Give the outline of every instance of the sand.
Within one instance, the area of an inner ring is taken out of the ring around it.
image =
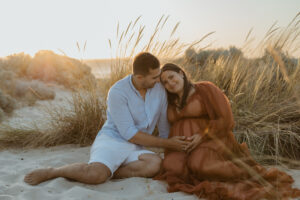
[[[46,110],[47,109],[55,108],[55,107],[59,109],[62,108],[65,110],[71,110],[70,102],[72,101],[72,92],[69,90],[61,86],[56,85],[51,87],[55,92],[55,99],[51,100],[37,100],[34,106],[27,106],[19,108],[14,110],[10,117],[5,119],[1,123],[4,125],[8,125],[12,127],[23,129],[30,128],[34,128],[36,127],[41,130],[45,130],[49,128],[50,123],[49,122],[50,117]]]
[[[5,150],[0,152],[0,200],[10,200],[14,199],[19,200],[60,200],[84,200],[88,199],[91,200],[95,199],[100,200],[138,200],[142,199],[149,200],[196,200],[197,196],[186,194],[181,192],[171,193],[167,193],[167,186],[164,182],[153,180],[149,178],[139,178],[137,177],[125,179],[117,179],[111,180],[99,185],[89,185],[71,181],[63,178],[59,178],[47,181],[35,186],[28,185],[23,180],[25,174],[37,168],[50,167],[56,167],[77,162],[88,162],[90,147],[80,147],[73,145],[63,145],[50,148],[43,148],[28,150]],[[296,181],[294,186],[300,188],[300,170],[286,170]]]
[[[41,200],[56,200],[60,199],[65,200],[82,200],[91,199],[100,200],[104,199],[111,200],[136,200],[140,199],[163,200],[195,200],[198,198],[193,195],[189,195],[181,192],[171,193],[167,193],[167,186],[165,183],[147,178],[140,178],[136,177],[132,178],[115,180],[110,180],[105,183],[98,185],[89,185],[76,182],[73,182],[63,178],[59,178],[47,181],[35,186],[28,185],[23,181],[24,175],[34,169],[46,167],[56,167],[77,162],[88,162],[90,147],[77,147],[74,145],[64,145],[50,148],[42,148],[30,150],[6,150],[0,152],[0,200],[10,200],[14,199],[23,200]]]

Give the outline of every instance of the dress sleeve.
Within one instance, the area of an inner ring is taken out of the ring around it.
[[[203,82],[199,84],[198,83],[198,87],[200,92],[203,99],[203,104],[208,114],[209,120],[209,124],[206,130],[207,134],[214,134],[218,136],[219,137],[223,135],[221,134],[227,134],[227,132],[232,130],[234,126],[234,121],[232,112],[230,104],[228,99],[224,93],[216,86],[213,83],[209,82]]]

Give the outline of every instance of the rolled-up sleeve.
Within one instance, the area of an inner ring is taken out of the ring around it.
[[[107,103],[107,110],[109,113],[114,123],[118,130],[118,131],[123,138],[127,140],[131,139],[139,130],[136,127],[132,116],[129,110],[128,105],[128,101],[126,97],[122,95],[123,94],[119,91],[115,90],[110,90],[108,94]]]
[[[159,136],[162,138],[168,138],[170,127],[167,117],[167,108],[168,104],[166,94],[166,92],[164,92],[163,95],[161,107],[161,110],[157,126],[158,126]]]

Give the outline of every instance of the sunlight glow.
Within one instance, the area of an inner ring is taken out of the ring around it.
[[[0,22],[1,26],[0,39],[0,58],[15,53],[24,52],[33,56],[38,50],[51,50],[60,54],[65,54],[71,57],[87,59],[92,58],[108,58],[113,56],[108,43],[109,38],[115,43],[117,24],[123,29],[132,21],[141,16],[141,23],[146,26],[145,35],[151,34],[158,19],[163,15],[169,16],[167,31],[159,36],[163,39],[169,37],[170,29],[180,22],[179,26],[175,34],[184,42],[191,42],[199,39],[209,32],[216,31],[202,45],[213,43],[213,48],[222,47],[226,48],[231,45],[241,47],[249,30],[253,28],[253,35],[257,41],[264,36],[270,26],[276,21],[278,27],[286,26],[299,11],[300,5],[300,0],[287,0],[283,1],[277,0],[249,0],[245,1],[233,0],[224,1],[220,0],[189,0],[185,1],[175,0],[155,0],[151,1],[131,0],[126,1],[118,0],[48,0],[28,0],[24,1],[12,0],[2,0],[0,4]],[[86,43],[86,49],[82,50]]]

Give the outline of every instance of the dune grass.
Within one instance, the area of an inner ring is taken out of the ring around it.
[[[296,66],[284,61],[284,59],[289,57],[288,53],[282,52],[293,52],[297,50],[299,35],[299,13],[286,28],[277,28],[275,24],[270,27],[265,36],[257,46],[250,48],[250,33],[246,36],[245,43],[243,48],[248,54],[252,54],[254,50],[265,53],[262,57],[254,58],[248,58],[244,56],[242,50],[238,51],[234,51],[230,54],[224,55],[220,54],[217,59],[213,59],[214,53],[208,56],[205,63],[200,65],[196,58],[195,63],[188,60],[186,56],[180,57],[181,53],[186,52],[194,48],[196,55],[205,49],[199,45],[206,37],[210,36],[213,32],[209,33],[199,40],[189,44],[182,43],[177,39],[160,42],[156,37],[163,28],[168,18],[163,16],[159,21],[150,39],[148,44],[138,47],[145,27],[141,26],[137,33],[135,31],[126,41],[126,36],[131,29],[133,23],[135,26],[140,18],[133,22],[130,22],[125,30],[121,34],[117,34],[118,50],[116,54],[116,62],[111,64],[111,72],[109,81],[105,88],[106,92],[112,84],[126,75],[131,73],[131,63],[134,55],[137,49],[151,52],[158,56],[164,62],[165,60],[175,62],[184,68],[188,73],[193,81],[197,81],[206,80],[211,81],[223,90],[230,100],[235,119],[236,125],[234,131],[235,135],[239,142],[246,142],[254,158],[261,163],[270,164],[279,163],[283,164],[288,162],[299,166],[299,163],[291,160],[300,160],[300,101],[298,92],[300,84],[300,69],[299,60]],[[173,36],[179,24],[176,24],[170,36]],[[137,35],[134,41],[132,35]],[[119,32],[119,24],[117,28],[117,33]],[[220,52],[212,50],[213,53]],[[113,44],[109,41],[110,46]]]
[[[109,78],[98,81],[101,87],[89,89],[84,93],[74,93],[71,104],[73,109],[69,111],[64,109],[48,109],[51,117],[49,131],[43,134],[38,130],[18,130],[0,126],[1,136],[0,141],[2,145],[25,146],[35,147],[40,146],[50,146],[73,143],[84,145],[90,145],[104,121],[105,101],[101,100],[97,90],[101,89],[102,99],[106,98],[109,88],[118,80],[131,73],[131,62],[137,51],[148,51],[159,57],[163,63],[169,61],[177,63],[187,71],[193,81],[209,80],[214,83],[223,90],[230,100],[236,123],[234,133],[239,142],[246,142],[256,160],[262,163],[285,163],[292,160],[299,160],[300,154],[300,102],[299,98],[300,74],[300,65],[291,66],[283,60],[282,52],[289,50],[295,50],[299,39],[299,13],[287,27],[282,29],[272,26],[268,31],[265,37],[255,49],[266,52],[264,56],[257,58],[246,58],[242,53],[221,55],[216,58],[212,54],[207,57],[204,63],[198,61],[197,56],[206,49],[200,43],[214,32],[206,34],[199,40],[189,44],[183,43],[174,34],[179,26],[179,22],[171,29],[169,40],[159,41],[159,33],[163,31],[169,17],[163,15],[159,20],[145,46],[141,44],[146,27],[140,23],[141,16],[128,24],[122,32],[117,24],[116,45],[109,39],[109,44],[112,50],[116,48],[116,52],[111,62],[111,72]],[[194,48],[195,59],[192,61],[182,54]],[[246,38],[243,50],[251,52],[249,45],[250,32]]]
[[[241,142],[246,142],[251,152],[260,163],[285,163],[292,160],[300,160],[300,97],[299,93],[300,79],[300,63],[299,59],[292,59],[297,61],[296,65],[288,61],[288,53],[282,53],[288,50],[293,50],[298,46],[299,36],[299,20],[300,14],[298,14],[287,27],[281,29],[273,27],[271,27],[266,36],[256,48],[265,50],[264,56],[257,58],[246,58],[241,54],[221,55],[215,60],[213,54],[208,57],[206,62],[201,66],[197,60],[197,51],[193,62],[186,59],[179,62],[189,73],[194,81],[205,80],[211,81],[221,88],[230,100],[236,124],[234,131],[236,138]]]
[[[109,89],[114,83],[132,72],[132,60],[136,54],[143,51],[150,52],[155,55],[164,60],[174,60],[174,58],[177,58],[183,54],[185,50],[194,46],[200,43],[204,38],[208,37],[211,33],[207,34],[201,39],[197,41],[190,43],[184,43],[180,41],[180,38],[175,36],[175,33],[180,23],[178,21],[170,30],[166,30],[166,25],[168,22],[169,16],[162,15],[156,24],[154,30],[150,31],[150,35],[148,39],[144,37],[146,29],[145,25],[140,23],[141,15],[133,21],[129,22],[122,32],[118,23],[117,25],[116,32],[115,45],[110,38],[108,41],[111,51],[115,51],[115,55],[111,54],[114,59],[111,60],[111,72],[109,77],[105,85],[103,93],[106,94]],[[162,40],[158,39],[161,33],[169,31],[169,35],[168,39]],[[144,40],[144,43],[140,42]]]
[[[203,80],[210,81],[220,87],[229,98],[234,116],[235,122],[234,134],[239,142],[246,142],[255,160],[262,164],[273,164],[300,168],[300,60],[295,66],[284,60],[290,56],[286,53],[282,53],[287,50],[296,51],[299,39],[299,13],[287,27],[282,29],[272,26],[268,31],[265,37],[255,49],[265,51],[264,56],[257,58],[246,58],[240,52],[230,54],[212,50],[203,62],[197,59],[203,50],[199,44],[212,33],[206,35],[198,41],[188,44],[181,43],[178,38],[172,39],[179,24],[176,24],[170,34],[170,39],[162,42],[158,40],[160,32],[169,18],[164,16],[159,20],[154,31],[146,45],[139,47],[145,28],[142,24],[138,28],[140,17],[128,24],[124,31],[119,31],[119,24],[117,28],[117,46],[116,59],[111,62],[111,75],[105,80],[100,81],[100,87],[91,87],[83,92],[73,93],[71,104],[72,109],[68,110],[64,108],[48,108],[47,112],[50,117],[48,131],[42,132],[37,129],[18,129],[0,125],[0,144],[1,148],[10,147],[28,147],[53,146],[63,144],[71,144],[90,145],[103,124],[104,120],[105,104],[103,100],[111,86],[118,80],[131,73],[131,63],[136,51],[148,51],[158,56],[163,61],[172,61],[183,67],[194,82]],[[251,168],[241,160],[236,160],[237,164],[245,169],[262,184],[273,187]],[[249,49],[248,44],[249,33],[246,38],[244,49]],[[189,51],[194,48],[190,56],[180,54]],[[102,95],[98,95],[101,88]],[[110,39],[109,43],[112,48],[112,43]],[[136,32],[134,27],[138,27]]]
[[[9,125],[0,125],[0,144],[1,148],[19,147],[24,148],[47,147],[65,144],[78,144],[81,146],[91,145],[103,124],[105,119],[104,114],[104,109],[99,92],[92,86],[87,90],[83,90],[72,93],[72,98],[69,102],[71,109],[61,106],[57,106],[53,107],[49,106],[43,107],[48,115],[44,119],[48,121],[48,128],[45,130],[40,130],[35,126],[31,126],[15,128]]]
[[[266,161],[264,155],[274,156],[273,160],[282,157],[292,158],[298,160],[300,157],[300,117],[299,100],[297,97],[297,86],[300,82],[299,63],[289,77],[288,82],[278,74],[282,72],[280,72],[278,63],[271,66],[267,63],[256,65],[247,60],[241,58],[236,60],[219,58],[216,63],[209,63],[199,68],[197,73],[190,73],[194,74],[193,79],[197,81],[202,80],[207,80],[211,81],[217,85],[223,90],[230,100],[236,124],[234,131],[236,138],[241,142],[247,143],[253,155],[260,159],[260,162]]]

